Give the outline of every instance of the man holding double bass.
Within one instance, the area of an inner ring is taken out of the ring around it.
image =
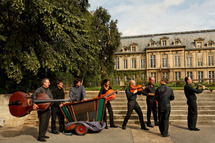
[[[44,142],[46,141],[45,138],[49,138],[46,134],[49,122],[50,114],[50,110],[48,107],[47,109],[42,111],[38,111],[39,125],[39,132],[38,141]],[[49,88],[50,82],[48,78],[44,78],[43,80],[42,78],[42,86],[40,87],[33,93],[32,98],[35,99],[36,99],[38,94],[40,93],[44,93],[48,95],[51,98],[49,99],[53,99],[53,96]],[[33,104],[33,109],[35,110],[39,108],[37,104]]]

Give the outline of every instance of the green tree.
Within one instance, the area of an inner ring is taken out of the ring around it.
[[[120,34],[118,31],[117,24],[117,20],[111,20],[111,16],[107,11],[107,10],[101,7],[100,7],[94,12],[92,20],[92,28],[94,32],[94,36],[96,43],[100,48],[99,59],[101,60],[100,69],[101,70],[103,74],[102,78],[106,77],[112,74],[114,70],[114,52],[116,51],[120,44]]]

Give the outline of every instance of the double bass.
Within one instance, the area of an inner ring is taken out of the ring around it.
[[[18,91],[14,93],[13,93],[10,98],[9,103],[9,110],[11,114],[12,115],[16,117],[22,117],[30,113],[33,109],[33,104],[36,102],[39,108],[36,110],[40,111],[43,111],[47,109],[50,106],[51,102],[58,102],[71,101],[71,99],[50,99],[50,98],[47,94],[43,93],[38,94],[36,100],[32,99],[32,98],[28,93],[20,92],[22,91]]]

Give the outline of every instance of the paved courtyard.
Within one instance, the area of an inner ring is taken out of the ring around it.
[[[48,130],[47,134],[51,138],[47,139],[47,143],[73,142],[78,143],[101,143],[99,142],[106,143],[214,143],[215,139],[215,135],[214,134],[215,130],[215,126],[211,126],[207,125],[198,126],[201,130],[198,132],[188,130],[185,125],[171,125],[169,130],[170,134],[170,137],[164,137],[166,138],[161,137],[159,131],[158,127],[150,128],[149,131],[140,130],[139,126],[130,126],[128,125],[126,130],[122,130],[121,128],[117,128],[113,129],[114,128],[105,129],[98,133],[89,133],[84,136],[79,136],[75,134],[71,136],[67,136],[61,133],[57,135],[51,134]],[[0,128],[0,143],[10,143],[14,142],[19,143],[33,143],[37,142],[38,127],[32,126],[25,126],[17,128]]]

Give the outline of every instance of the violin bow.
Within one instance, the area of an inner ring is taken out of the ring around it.
[[[195,85],[202,87],[203,85],[193,82]],[[205,90],[206,89],[212,92],[212,90],[205,86]]]

